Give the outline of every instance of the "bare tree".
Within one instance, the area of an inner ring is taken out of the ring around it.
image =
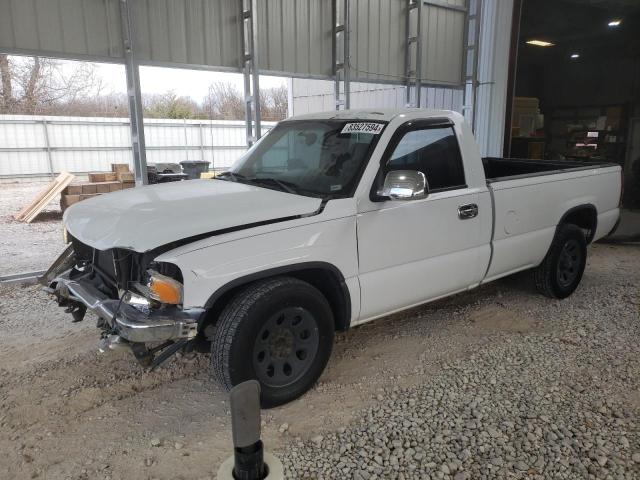
[[[2,90],[0,93],[0,113],[7,113],[13,109],[13,96],[12,79],[13,77],[11,69],[11,64],[8,55],[4,54],[0,54],[0,74]]]
[[[220,82],[210,85],[208,93],[203,102],[203,110],[211,119],[227,119],[236,120],[243,119],[245,115],[245,104],[242,94],[233,84],[224,82]],[[264,89],[260,91],[260,106],[263,119],[278,121],[286,118],[287,114],[288,95],[286,86],[282,86],[276,88]]]
[[[126,93],[109,93],[93,97],[79,98],[72,100],[58,103],[55,107],[43,113],[50,115],[89,116],[112,117],[128,117],[128,99]]]
[[[19,57],[0,54],[0,113],[124,117],[129,114],[126,94],[104,93],[102,82],[98,75],[94,64],[83,62],[66,62],[36,57]],[[240,120],[245,117],[245,104],[243,95],[233,83],[219,82],[210,85],[208,92],[200,105],[190,97],[178,96],[173,90],[157,95],[143,95],[144,113],[149,118],[202,118]],[[279,121],[287,116],[287,90],[285,86],[260,90],[260,104],[263,119]]]
[[[39,113],[45,113],[53,107],[61,103],[74,101],[78,99],[99,96],[102,90],[102,83],[96,74],[96,66],[87,62],[68,63],[64,64],[56,60],[37,57],[10,57],[6,55],[0,55],[0,75],[2,82],[0,113],[32,114]]]
[[[205,117],[197,103],[189,97],[179,96],[173,91],[169,91],[162,94],[147,96],[143,96],[144,112],[145,116],[152,118],[188,119],[201,118]]]
[[[224,82],[218,82],[210,85],[208,92],[203,101],[203,109],[211,119],[225,119],[236,120],[244,118],[244,113],[245,105],[241,93],[237,90],[233,84]]]
[[[275,121],[279,121],[287,117],[288,111],[288,92],[286,86],[282,85],[283,86],[261,90],[260,93],[260,101],[262,117],[264,120]]]

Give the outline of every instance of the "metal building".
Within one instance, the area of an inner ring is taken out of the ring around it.
[[[372,89],[362,83],[395,86],[395,104],[429,106],[442,95],[442,106],[462,110],[471,122],[477,125],[481,143],[489,148],[489,138],[505,124],[493,112],[506,92],[506,62],[509,43],[509,29],[513,0],[63,0],[0,0],[0,52],[124,64],[126,68],[130,113],[131,139],[137,182],[145,181],[146,155],[138,66],[143,65],[239,72],[245,75],[246,139],[249,144],[261,135],[261,117],[254,93],[259,90],[259,74],[265,74],[331,81],[333,97],[330,107],[338,109],[370,103]],[[475,103],[485,108],[473,109]]]

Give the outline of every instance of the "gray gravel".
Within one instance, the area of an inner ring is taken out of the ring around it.
[[[539,332],[516,335],[497,334],[489,345],[476,345],[465,359],[449,363],[445,360],[436,366],[439,371],[431,380],[402,389],[388,385],[379,391],[372,406],[360,412],[352,423],[335,431],[312,437],[309,441],[295,440],[282,454],[288,478],[417,479],[451,479],[458,480],[483,478],[640,479],[640,330],[638,320],[638,261],[634,273],[612,270],[605,292],[601,283],[583,285],[573,296],[563,302],[541,298],[534,311],[518,304],[513,307],[544,322],[548,327]],[[450,308],[449,314],[458,317],[466,316],[465,309]],[[416,369],[433,368],[421,358],[416,358]]]

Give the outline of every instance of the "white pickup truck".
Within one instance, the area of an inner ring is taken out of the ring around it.
[[[348,111],[313,114],[283,120],[240,158],[229,171],[213,179],[156,185],[108,194],[74,205],[65,212],[64,225],[70,245],[41,280],[78,322],[88,309],[97,314],[102,334],[101,349],[128,347],[143,365],[156,366],[176,351],[211,352],[211,373],[227,388],[252,377],[260,381],[263,406],[276,406],[300,396],[318,380],[330,356],[335,332],[430,301],[470,289],[515,272],[532,269],[537,288],[548,297],[565,298],[577,288],[585,268],[587,244],[608,234],[618,222],[622,169],[617,165],[559,161],[482,158],[471,132],[460,114],[448,111],[405,109],[390,111]]]

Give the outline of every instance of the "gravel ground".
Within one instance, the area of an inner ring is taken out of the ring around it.
[[[496,305],[508,305],[514,315],[530,316],[546,326],[543,331],[521,335],[495,334],[491,346],[481,345],[471,349],[467,358],[452,362],[444,360],[436,366],[440,372],[427,382],[404,388],[388,385],[379,390],[375,404],[359,413],[353,423],[334,432],[291,444],[283,455],[289,478],[418,479],[454,479],[499,478],[640,479],[640,344],[638,280],[640,263],[637,248],[633,262],[626,265],[612,254],[607,270],[597,280],[589,274],[585,285],[571,298],[562,302],[539,299],[534,308],[504,299]],[[421,371],[433,365],[420,356],[415,359],[415,370]],[[449,312],[459,318],[469,315],[468,308]],[[592,252],[615,251],[610,247],[596,246]]]
[[[589,261],[583,283],[572,297],[559,302],[537,295],[525,274],[509,278],[470,292],[367,324],[337,336],[333,355],[319,383],[301,399],[263,413],[263,441],[284,462],[288,478],[363,479],[589,478],[640,479],[640,327],[639,323],[640,247],[629,245],[595,245],[589,248]],[[207,355],[191,361],[175,358],[154,373],[141,370],[127,351],[104,356],[96,353],[98,335],[91,318],[77,324],[35,287],[0,287],[0,452],[0,479],[214,479],[219,464],[232,453],[227,395],[207,378]]]
[[[15,183],[13,184],[0,184],[0,251],[0,276],[31,271],[44,270],[54,261],[64,248],[61,223],[62,215],[59,204],[59,194],[31,224],[15,221],[12,216],[33,200],[40,191],[45,187],[47,183]]]

